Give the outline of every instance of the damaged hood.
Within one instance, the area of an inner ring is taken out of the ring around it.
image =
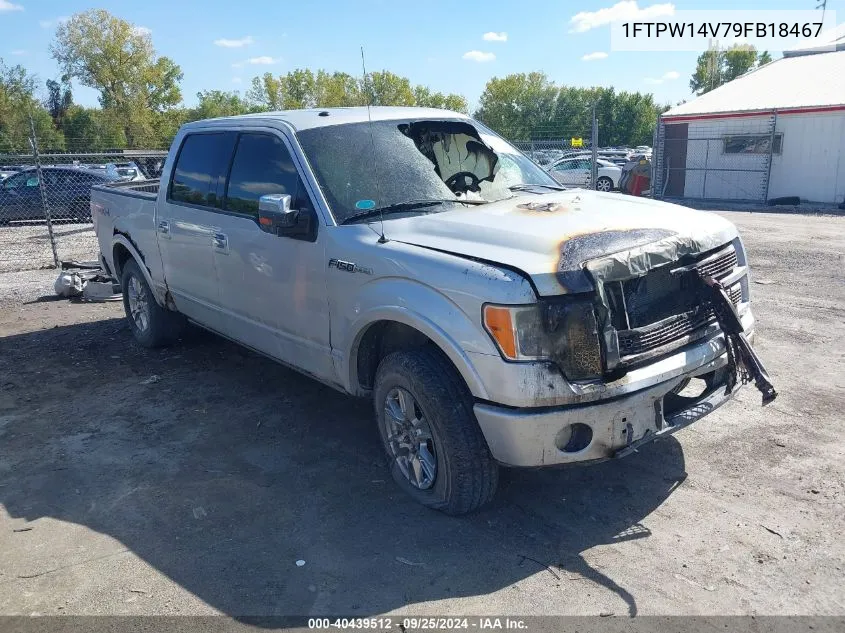
[[[540,296],[592,291],[597,280],[606,282],[643,274],[650,269],[673,262],[684,256],[706,252],[733,240],[738,235],[734,224],[717,215],[648,199],[583,190],[573,190],[540,195],[526,194],[493,203],[445,212],[385,221],[385,233],[388,239],[517,268],[530,276]]]

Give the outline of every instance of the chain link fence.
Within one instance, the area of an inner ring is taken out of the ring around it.
[[[759,116],[739,118],[712,118],[687,120],[661,119],[658,124],[654,154],[655,197],[674,199],[766,202],[768,196],[772,157],[782,152],[782,134],[776,132],[776,113]]]
[[[61,261],[74,260],[81,261],[97,259],[99,249],[93,227],[90,209],[90,191],[92,186],[120,180],[141,180],[159,177],[167,152],[162,150],[121,150],[93,153],[38,153],[38,139],[33,135],[30,139],[31,152],[15,154],[0,154],[0,243],[0,272],[58,267]]]

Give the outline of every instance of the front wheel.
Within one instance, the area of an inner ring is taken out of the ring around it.
[[[613,187],[613,183],[611,179],[607,177],[599,177],[596,182],[596,190],[603,192],[608,192],[612,191]]]
[[[438,350],[424,348],[390,354],[382,360],[377,370],[374,393],[377,420],[381,437],[390,461],[391,473],[402,489],[422,505],[454,515],[464,514],[475,510],[491,500],[498,484],[498,466],[492,457],[474,415],[471,395],[458,374],[449,362]]]

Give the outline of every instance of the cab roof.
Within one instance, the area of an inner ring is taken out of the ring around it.
[[[378,106],[358,106],[356,107],[318,108],[265,112],[197,121],[186,126],[200,125],[211,121],[235,124],[242,122],[253,123],[257,120],[274,121],[283,121],[298,131],[321,127],[344,124],[365,122],[369,120],[376,121],[412,119],[469,119],[466,114],[442,109],[414,107]]]

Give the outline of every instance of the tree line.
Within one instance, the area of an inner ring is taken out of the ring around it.
[[[46,81],[46,98],[38,99],[38,79],[21,66],[7,66],[0,58],[0,153],[29,152],[30,118],[42,151],[93,152],[126,148],[166,148],[181,125],[193,120],[281,109],[367,105],[414,105],[470,112],[464,96],[438,92],[389,71],[371,72],[364,77],[324,70],[296,69],[276,77],[270,72],[254,78],[244,94],[235,91],[209,90],[198,92],[196,107],[185,107],[181,97],[182,70],[172,59],[156,54],[150,33],[99,8],[76,14],[57,28],[50,50],[62,73],[61,79]],[[596,106],[601,145],[635,145],[650,143],[658,114],[666,107],[655,104],[651,94],[617,92],[612,88],[581,88],[555,85],[543,73],[535,72],[490,79],[482,94],[474,116],[510,140],[589,136],[592,104]],[[99,107],[84,107],[73,102],[72,83],[95,89],[99,95]]]

